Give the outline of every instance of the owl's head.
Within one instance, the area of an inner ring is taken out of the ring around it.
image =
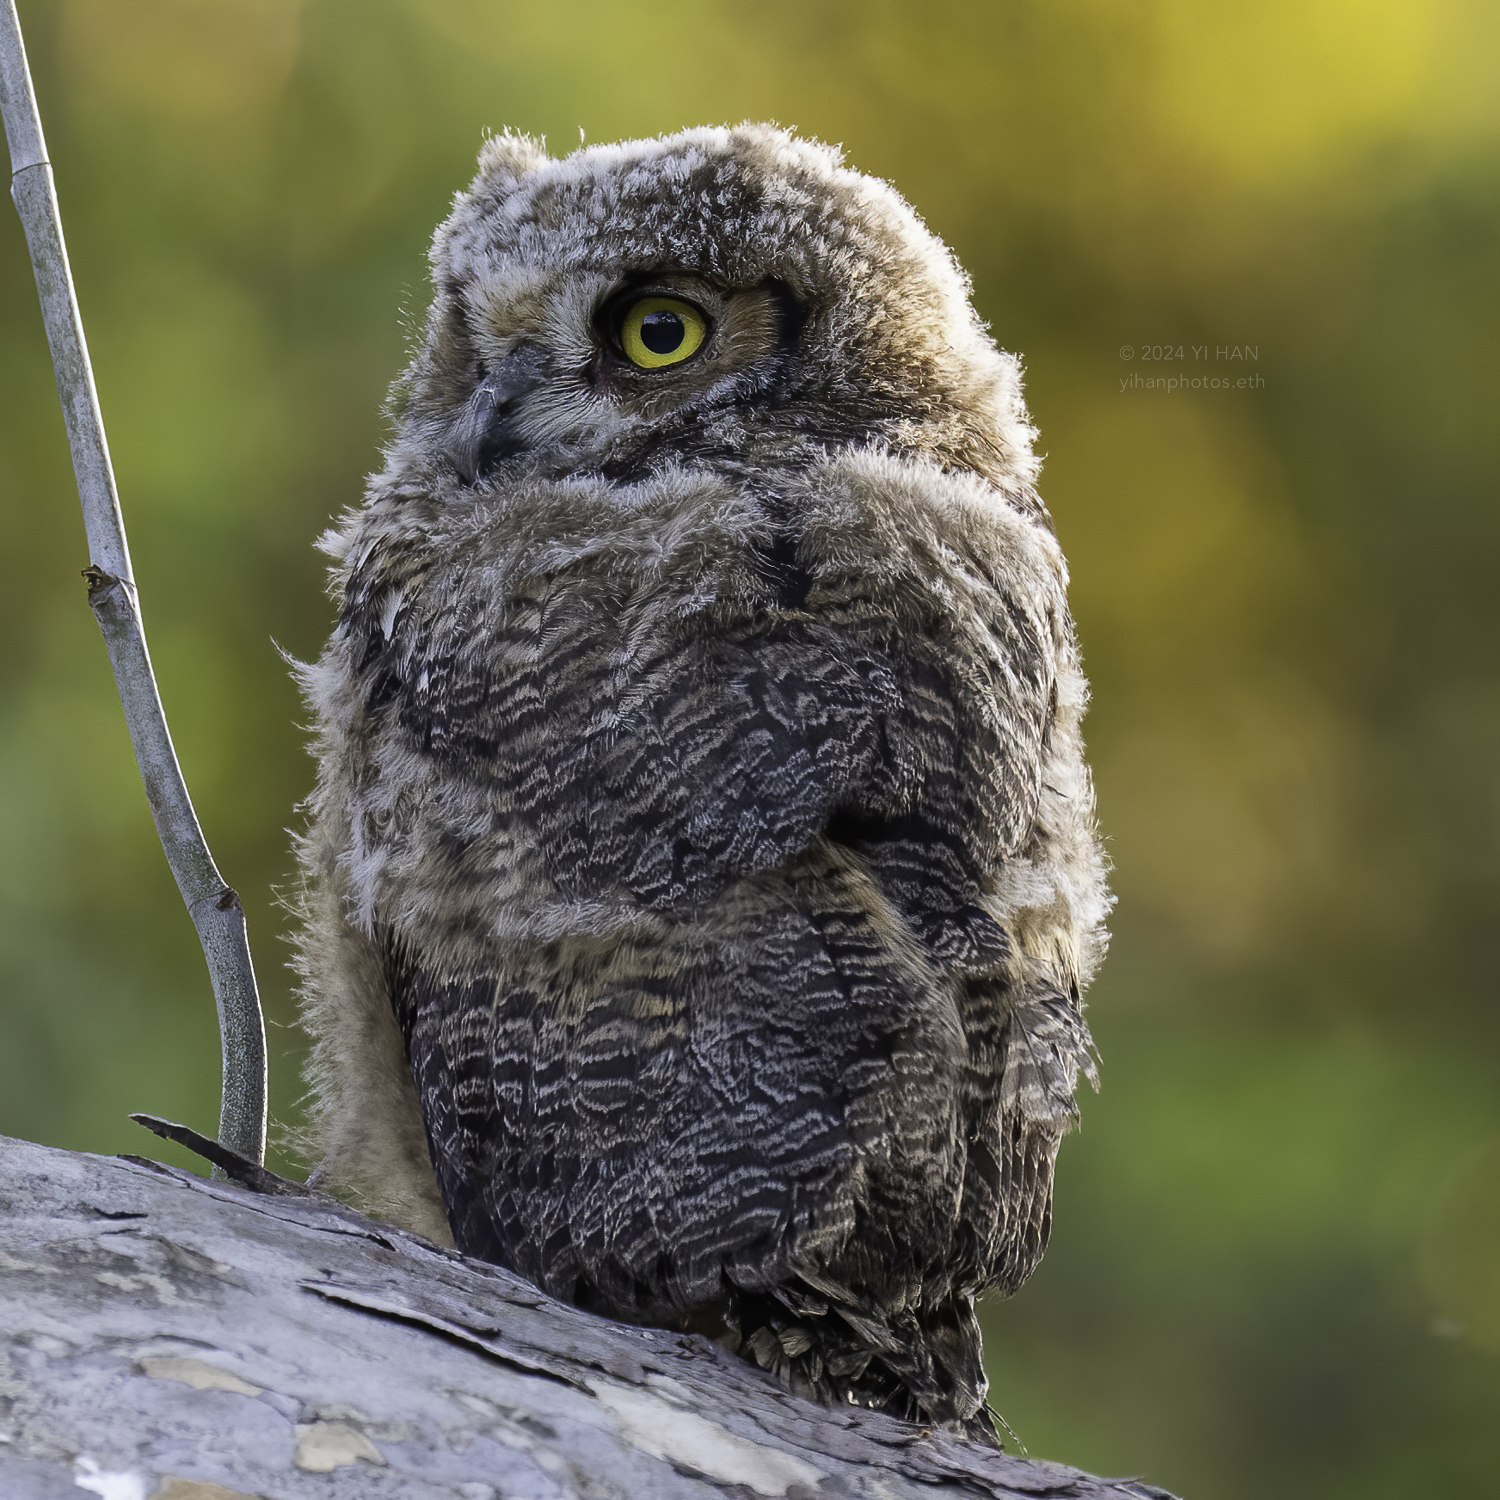
[[[640,476],[663,464],[712,462],[752,476],[806,464],[836,447],[865,444],[976,472],[1007,489],[1026,486],[1034,468],[1016,361],[995,347],[970,306],[967,280],[949,252],[888,185],[848,169],[834,150],[761,124],[584,148],[554,160],[529,138],[507,135],[487,142],[475,178],[435,237],[431,254],[435,295],[420,348],[397,388],[395,464],[441,468],[453,484],[486,486],[519,471]]]

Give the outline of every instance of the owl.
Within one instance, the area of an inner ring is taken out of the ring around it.
[[[975,1297],[1020,1286],[1049,1237],[1054,1159],[1093,1051],[1079,996],[1101,953],[1108,900],[1079,723],[1086,702],[1057,540],[1038,492],[1017,363],[987,337],[955,260],[900,197],[826,148],[765,125],[582,148],[559,160],[521,136],[491,138],[431,247],[433,301],[414,356],[392,392],[393,436],[363,504],[326,537],[339,620],[323,656],[303,672],[320,766],[304,841],[302,961],[318,1175],[380,1215],[524,1275],[548,1293],[617,1319],[703,1331],[769,1369],[797,1393],[983,1435],[989,1432]]]

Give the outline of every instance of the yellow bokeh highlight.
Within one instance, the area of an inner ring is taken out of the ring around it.
[[[1306,564],[1274,461],[1232,403],[1178,392],[1119,389],[1121,363],[1109,376],[1070,384],[1049,402],[1049,456],[1042,475],[1070,560],[1086,658],[1100,663],[1119,698],[1109,738],[1094,754],[1103,816],[1122,902],[1172,923],[1182,940],[1220,959],[1246,956],[1270,944],[1289,911],[1314,896],[1336,861],[1340,832],[1339,767],[1347,755],[1346,733],[1330,709],[1285,671],[1267,669],[1265,625],[1279,618],[1306,583]]]
[[[146,111],[185,123],[223,120],[272,102],[286,85],[297,55],[302,0],[107,0],[64,0],[62,33],[67,60],[79,83],[113,104]]]
[[[1401,135],[1432,94],[1443,12],[1426,0],[1257,0],[1250,4],[1206,5],[1194,0],[1157,0],[1149,9],[1150,75],[1145,84],[1154,115],[1165,136],[1187,155],[1198,155],[1236,179],[1262,187],[1305,176],[1347,156],[1355,148]]]

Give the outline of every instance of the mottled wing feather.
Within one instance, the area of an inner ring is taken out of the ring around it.
[[[678,910],[699,903],[736,875],[781,864],[811,843],[875,758],[879,722],[896,707],[898,689],[891,666],[878,652],[857,650],[813,620],[768,617],[749,629],[710,636],[685,629],[667,633],[647,654],[630,652],[604,610],[579,620],[564,579],[515,602],[482,634],[458,604],[397,615],[390,642],[374,641],[369,707],[390,704],[417,745],[481,781],[501,785],[541,842],[552,875],[569,894],[588,897],[623,888],[650,907]]]
[[[752,1290],[773,1287],[801,1255],[867,1262],[871,1285],[900,1249],[856,1235],[854,1155],[892,1130],[881,1087],[894,1062],[935,1051],[932,1014],[942,1008],[892,955],[835,866],[810,870],[801,890],[769,916],[748,904],[744,926],[720,944],[673,948],[627,942],[567,959],[552,945],[509,957],[476,979],[443,975],[415,943],[385,933],[390,985],[426,1112],[434,1162],[460,1247],[510,1264],[557,1294],[660,1317],[724,1299],[726,1274]],[[954,1080],[924,1071],[913,1077],[902,1105],[932,1124],[932,1138],[898,1142],[912,1159],[956,1178]]]
[[[1057,983],[1016,983],[1012,942],[985,901],[998,867],[1030,836],[1053,697],[1048,629],[996,588],[976,630],[958,631],[934,608],[922,628],[847,596],[832,618],[772,609],[729,629],[689,619],[639,641],[609,613],[623,601],[575,589],[567,576],[536,580],[497,615],[480,616],[457,585],[430,587],[366,627],[367,708],[393,714],[416,746],[482,785],[529,827],[560,893],[577,899],[627,892],[647,908],[686,917],[735,882],[815,859],[809,907],[753,913],[741,938],[670,954],[618,943],[606,958],[508,952],[478,972],[444,973],[416,933],[385,933],[390,988],[422,1099],[432,1156],[460,1247],[515,1267],[561,1296],[657,1318],[728,1297],[757,1358],[821,1394],[971,1424],[984,1391],[970,1295],[1019,1285],[1042,1254],[1050,1221],[1051,1170],[1086,1037],[1076,1003]],[[923,1079],[863,1117],[857,1100],[880,1097],[902,1055],[938,1055],[943,1043],[913,1040],[937,1014],[954,1014],[967,1057],[952,1080]],[[957,1201],[960,1212],[926,1247],[926,1270],[890,1235],[927,1201]],[[868,925],[884,901],[929,955],[923,980]],[[880,1139],[900,1167],[851,1189],[851,1162]],[[890,1141],[917,1119],[931,1127],[920,1140]]]
[[[977,900],[986,878],[1023,840],[1034,817],[1052,682],[1041,622],[996,590],[979,631],[957,632],[935,610],[916,622],[892,617],[871,601],[844,601],[830,619],[772,610],[733,629],[691,619],[657,634],[647,649],[630,646],[618,598],[597,598],[563,575],[538,581],[484,628],[456,580],[435,579],[388,620],[367,605],[363,654],[372,710],[391,705],[418,746],[480,780],[503,784],[543,844],[553,875],[573,895],[594,895],[622,887],[653,908],[681,910],[707,898],[730,877],[783,864],[827,831],[871,860],[891,898],[942,962],[981,969],[1006,957],[1005,943]]]

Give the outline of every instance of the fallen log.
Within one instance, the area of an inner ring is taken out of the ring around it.
[[[0,1139],[0,1494],[8,1500],[51,1500],[91,1492],[108,1500],[303,1500],[513,1500],[710,1500],[782,1497],[786,1500],[914,1500],[938,1492],[987,1500],[1171,1500],[1141,1481],[1097,1479],[1062,1465],[1015,1457],[871,1412],[824,1410],[784,1391],[763,1373],[701,1336],[621,1325],[551,1299],[516,1276],[433,1245],[265,1174],[260,1193],[137,1158],[106,1158]]]

